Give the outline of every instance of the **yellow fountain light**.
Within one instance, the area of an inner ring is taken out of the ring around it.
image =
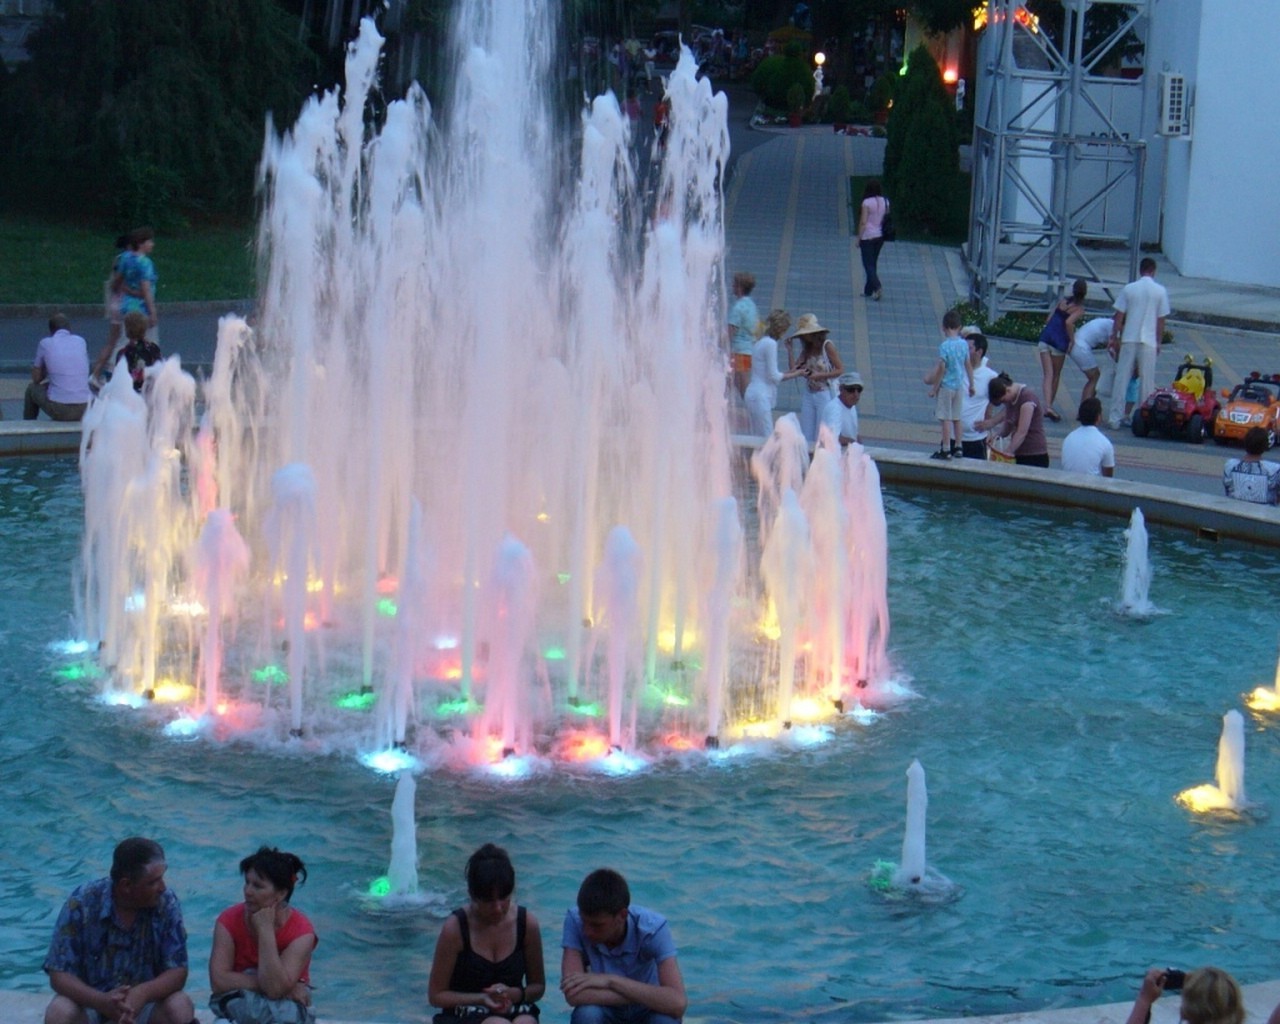
[[[1180,805],[1195,813],[1208,813],[1225,810],[1234,810],[1233,804],[1218,786],[1206,783],[1183,791],[1177,795],[1176,800]]]
[[[657,646],[665,653],[671,653],[675,651],[677,642],[677,633],[674,626],[660,628],[657,637]],[[681,647],[686,650],[692,647],[697,641],[696,631],[686,627],[681,631],[680,636]]]
[[[826,717],[830,714],[832,706],[830,701],[817,699],[812,697],[794,697],[791,703],[791,721],[805,721],[810,722],[817,721]]]
[[[764,639],[775,642],[780,638],[781,632],[775,605],[771,599],[763,616],[757,624],[757,632]]]
[[[312,576],[307,579],[306,587],[307,593],[317,593],[322,592],[325,588],[325,580]]]
[[[187,703],[193,698],[195,690],[192,685],[171,679],[163,679],[158,681],[154,687],[154,698],[157,702],[168,703]]]
[[[1259,687],[1252,692],[1246,699],[1245,703],[1251,710],[1261,712],[1280,712],[1280,693],[1275,688]]]
[[[181,599],[170,602],[169,607],[171,614],[178,616],[184,616],[194,618],[207,614],[207,610],[199,601]]]
[[[759,739],[771,739],[778,735],[781,726],[775,722],[753,721],[740,724],[739,731],[743,737]]]
[[[688,697],[675,692],[667,692],[663,697],[663,701],[666,705],[684,707],[689,705],[690,701]]]
[[[537,513],[536,520],[541,523],[545,523],[549,521],[549,516],[545,511]]]

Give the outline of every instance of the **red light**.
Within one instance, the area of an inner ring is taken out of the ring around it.
[[[953,68],[946,68],[943,73],[943,81],[948,85],[952,85],[956,84],[959,78],[958,71]]]

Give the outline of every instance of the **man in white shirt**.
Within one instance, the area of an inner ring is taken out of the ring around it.
[[[1223,483],[1227,497],[1260,504],[1275,505],[1280,503],[1280,464],[1263,460],[1262,456],[1268,449],[1268,433],[1263,427],[1253,427],[1246,432],[1244,440],[1245,456],[1240,459],[1227,459],[1224,468]]]
[[[1108,351],[1099,359],[1095,354],[1096,350],[1108,348],[1114,329],[1114,321],[1108,317],[1097,317],[1082,325],[1075,328],[1072,344],[1068,353],[1073,362],[1087,378],[1081,394],[1082,401],[1099,393],[1109,395],[1114,378],[1115,360]]]
[[[839,377],[839,394],[829,400],[822,409],[820,424],[826,425],[842,446],[859,441],[859,432],[857,408],[864,386],[862,377],[856,372],[850,372]]]
[[[986,460],[987,456],[985,433],[976,429],[974,425],[976,421],[986,418],[988,406],[988,383],[999,374],[988,363],[988,339],[975,327],[962,328],[961,335],[967,339],[969,347],[969,363],[972,369],[974,384],[974,395],[962,396],[962,424],[961,449],[963,457]]]
[[[1115,460],[1113,444],[1096,426],[1102,411],[1101,401],[1094,396],[1081,402],[1078,412],[1079,426],[1068,434],[1062,445],[1061,459],[1062,469],[1066,471],[1108,477],[1114,476]]]
[[[49,320],[50,335],[39,342],[32,370],[32,382],[28,385],[24,398],[24,420],[35,420],[42,410],[53,420],[67,422],[80,421],[90,400],[88,345],[84,338],[69,331],[69,319],[61,313],[56,313]]]
[[[1156,261],[1149,256],[1140,262],[1140,278],[1125,286],[1115,303],[1115,315],[1110,350],[1117,353],[1115,381],[1128,383],[1136,361],[1139,369],[1139,405],[1155,387],[1155,367],[1167,318],[1171,310],[1167,290],[1155,281]],[[1109,427],[1117,430],[1122,424],[1124,405],[1124,387],[1113,386],[1109,406]]]

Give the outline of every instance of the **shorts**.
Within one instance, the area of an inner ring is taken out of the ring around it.
[[[1041,453],[1039,454],[1017,455],[1015,459],[1016,464],[1020,465],[1031,466],[1042,468],[1049,468],[1050,464],[1050,459],[1048,453]]]
[[[1071,348],[1069,354],[1074,364],[1084,373],[1098,368],[1098,363],[1093,350],[1088,346],[1077,343]]]
[[[1037,353],[1048,353],[1060,358],[1066,355],[1064,351],[1042,341],[1037,343]]]
[[[743,373],[750,372],[752,363],[752,357],[751,353],[745,353],[733,352],[731,355],[731,366],[734,371]]]
[[[956,421],[962,418],[963,403],[960,389],[941,387],[937,395],[935,409],[935,419],[942,421],[949,420]]]
[[[987,447],[985,439],[975,440],[962,440],[961,445],[962,456],[966,458],[982,460],[987,460]]]

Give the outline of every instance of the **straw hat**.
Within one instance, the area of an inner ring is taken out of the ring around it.
[[[795,337],[808,334],[819,333],[829,333],[829,329],[826,328],[819,323],[815,314],[809,313],[802,315],[798,321],[796,327],[791,336]]]

